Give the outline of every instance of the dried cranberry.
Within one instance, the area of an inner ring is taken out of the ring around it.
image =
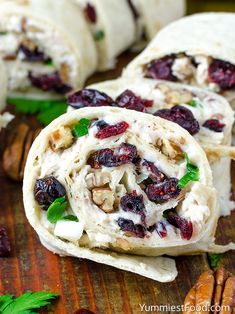
[[[149,172],[150,172],[150,176],[153,181],[158,183],[164,181],[166,178],[165,174],[160,171],[154,164],[153,162],[150,162],[146,160],[144,160],[142,164],[142,166],[146,167]]]
[[[234,89],[235,87],[235,66],[228,62],[216,59],[215,59],[209,64],[208,77],[209,81],[218,84],[222,90],[227,90]]]
[[[186,219],[179,216],[178,215],[174,210],[167,210],[163,215],[167,220],[169,223],[175,227],[180,229],[180,231],[182,239],[190,240],[191,236],[192,238],[193,230],[193,226],[191,221],[186,220]]]
[[[32,50],[28,48],[28,47],[23,44],[21,44],[18,50],[24,54],[24,60],[27,60],[29,62],[49,62],[50,60],[50,58],[46,57],[44,53],[44,52],[39,51],[37,47]]]
[[[122,143],[119,147],[114,150],[108,148],[99,150],[90,156],[87,162],[91,167],[97,169],[101,167],[101,166],[110,167],[116,167],[121,165],[130,163],[134,162],[137,157],[137,151],[136,147],[130,144],[128,144]]]
[[[106,127],[107,125],[108,127],[108,122],[107,124],[104,120],[100,120],[96,122],[95,123],[96,127],[100,130]]]
[[[150,77],[154,79],[160,79],[170,81],[177,81],[177,77],[174,76],[172,71],[172,67],[175,60],[175,57],[173,56],[168,56],[160,59],[154,60],[147,65],[147,77]]]
[[[40,89],[44,91],[56,91],[57,93],[64,94],[68,93],[71,89],[71,87],[67,85],[62,82],[59,74],[58,71],[55,71],[55,72],[48,74],[36,75],[31,72],[30,71],[28,76],[33,86]]]
[[[167,231],[165,225],[162,221],[160,221],[156,224],[156,228],[155,228],[158,234],[161,238],[163,238],[167,236]]]
[[[215,119],[209,119],[208,121],[207,119],[203,125],[203,127],[207,128],[215,132],[222,132],[224,127],[225,127],[225,124],[221,123],[219,120]]]
[[[9,255],[11,251],[9,239],[5,228],[1,225],[0,226],[0,257],[5,257],[9,256]]]
[[[161,109],[157,111],[154,115],[168,120],[176,123],[185,129],[192,135],[194,135],[199,132],[200,128],[199,124],[190,110],[180,105],[177,105],[170,109]]]
[[[167,232],[166,227],[164,223],[165,222],[160,221],[155,224],[149,227],[148,226],[148,231],[152,233],[155,231],[156,231],[161,238],[163,238],[167,236]]]
[[[136,163],[136,161],[138,158],[136,146],[130,144],[122,143],[116,150],[115,148],[114,155],[115,159],[122,164],[125,163]]]
[[[127,212],[132,212],[138,214],[140,214],[144,212],[145,208],[143,197],[143,195],[138,195],[136,191],[132,191],[134,192],[125,195],[121,198],[120,203],[122,209]]]
[[[178,179],[174,178],[170,178],[163,181],[164,182],[149,184],[146,189],[146,193],[148,197],[151,201],[159,203],[163,203],[175,198],[180,194],[181,190],[178,186]]]
[[[72,107],[76,109],[82,108],[85,107],[90,107],[107,106],[111,106],[115,105],[113,99],[106,94],[102,92],[100,92],[94,89],[83,89],[73,94],[68,97],[68,104]]]
[[[139,14],[137,10],[132,1],[133,0],[127,0],[128,3],[133,15],[133,16],[136,21],[139,17]]]
[[[116,102],[119,107],[126,108],[132,110],[143,112],[146,112],[146,107],[150,107],[153,105],[153,101],[152,100],[142,99],[134,94],[131,90],[125,90],[123,93],[116,98]]]
[[[34,189],[34,196],[36,200],[41,206],[42,208],[46,210],[55,200],[56,199],[60,197],[64,197],[66,195],[66,191],[64,187],[55,177],[52,176],[41,179],[37,179]]]
[[[135,223],[131,220],[126,219],[122,218],[119,218],[117,222],[122,231],[127,232],[133,233],[136,237],[143,238],[145,237],[145,232],[146,230],[142,225],[138,224],[133,224]]]
[[[93,5],[92,5],[88,2],[85,8],[84,7],[84,11],[88,19],[91,23],[96,23],[97,19],[97,16],[96,11]]]
[[[104,127],[100,130],[99,130],[95,136],[99,139],[104,139],[109,137],[116,136],[123,133],[128,129],[129,125],[129,124],[124,121],[119,123],[118,123],[114,125],[108,125]]]

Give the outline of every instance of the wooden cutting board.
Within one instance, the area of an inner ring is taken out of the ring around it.
[[[187,257],[177,257],[176,261],[179,274],[174,282],[165,284],[159,283],[141,276],[89,261],[67,257],[59,257],[46,250],[40,243],[36,234],[32,229],[25,217],[22,201],[22,185],[9,180],[4,174],[0,162],[0,223],[7,227],[12,247],[12,253],[10,257],[0,259],[0,294],[10,293],[18,296],[28,290],[34,291],[47,290],[59,293],[60,297],[59,301],[54,303],[49,313],[70,314],[80,308],[90,309],[98,314],[125,314],[152,313],[147,311],[141,312],[139,304],[154,305],[178,305],[182,304],[187,293],[198,277],[200,273],[208,269],[209,267],[206,255]],[[235,221],[235,210],[232,216],[220,219],[217,233],[218,243],[223,244],[235,239],[234,225]],[[125,53],[120,59],[116,70],[96,75],[88,83],[117,77],[126,63],[134,56],[130,53]],[[6,137],[9,136],[16,124],[23,120],[35,126],[35,120],[18,114],[17,120],[2,133],[0,140],[0,152],[2,151]],[[224,255],[221,264],[235,274],[235,253],[229,252]],[[234,163],[233,179],[235,192],[235,165]]]

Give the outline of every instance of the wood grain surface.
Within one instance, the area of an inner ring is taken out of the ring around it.
[[[49,290],[60,294],[59,300],[53,303],[52,307],[42,313],[71,314],[79,308],[89,309],[98,314],[125,314],[152,313],[148,311],[141,312],[139,304],[154,305],[178,305],[182,304],[187,292],[196,281],[200,273],[209,268],[206,255],[187,257],[177,257],[176,261],[179,274],[174,283],[162,284],[135,274],[123,271],[107,266],[84,260],[69,257],[63,258],[57,256],[48,251],[41,245],[37,236],[27,221],[24,212],[22,197],[21,184],[13,182],[4,175],[1,162],[0,167],[0,223],[6,226],[12,246],[12,253],[10,257],[0,259],[0,294],[12,293],[17,296],[28,290],[34,291],[43,290]],[[220,219],[217,234],[218,243],[225,243],[235,239],[234,235],[235,211],[232,216]],[[121,57],[116,70],[94,76],[90,81],[91,82],[113,78],[119,75],[123,66],[134,56],[130,53],[126,53]],[[7,129],[3,131],[0,137],[0,153],[2,153],[6,140],[11,133],[16,124],[23,120],[35,127],[35,119],[19,115],[16,120]],[[229,252],[224,255],[221,263],[229,270],[235,273],[235,266],[234,261],[235,253]],[[235,166],[234,164],[233,179],[235,192]],[[163,313],[171,313],[169,310]]]

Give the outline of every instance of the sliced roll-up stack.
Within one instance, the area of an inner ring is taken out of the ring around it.
[[[1,114],[1,112],[5,107],[6,103],[7,89],[7,78],[5,68],[3,63],[0,58],[0,129],[7,126],[7,125],[13,118],[13,117],[10,113],[6,112],[3,114]]]
[[[180,18],[185,14],[186,9],[186,5],[185,0],[148,0],[148,2],[145,0],[127,0],[132,10],[134,17],[136,21],[137,29],[137,38],[139,42],[143,44],[147,44],[156,35],[159,30],[171,22]]]
[[[136,28],[134,19],[127,0],[76,0],[79,4],[84,12],[84,14],[89,25],[94,39],[95,40],[98,53],[98,70],[105,70],[114,68],[116,63],[116,59],[120,53],[127,49],[135,42],[136,36]]]
[[[225,98],[211,92],[190,86],[163,81],[148,79],[121,78],[121,79],[95,84],[70,96],[68,102],[71,108],[76,109],[89,106],[93,107],[98,106],[112,106],[130,109],[138,111],[150,113],[161,117],[176,123],[187,130],[200,144],[206,151],[213,170],[214,185],[217,189],[220,205],[221,215],[228,215],[234,207],[234,202],[230,201],[231,191],[231,181],[230,177],[231,163],[231,158],[235,158],[235,150],[231,147],[231,135],[234,118],[233,112]],[[172,148],[173,155],[177,152]]]
[[[155,268],[153,257],[165,254],[174,255],[199,253],[213,250],[222,251],[233,248],[231,244],[224,247],[214,245],[214,234],[219,214],[216,199],[216,192],[212,183],[212,173],[204,151],[192,136],[185,130],[176,124],[161,118],[127,109],[105,107],[85,108],[69,112],[55,120],[41,132],[31,148],[25,170],[23,189],[25,211],[29,221],[38,234],[43,244],[53,252],[85,258],[134,272],[161,281],[172,281],[176,274],[174,264],[169,265],[169,260],[156,259]],[[139,257],[130,255],[138,253]],[[97,94],[97,102],[101,98]],[[147,256],[152,256],[149,260]]]
[[[158,33],[156,37],[142,53],[129,64],[124,72],[124,75],[135,77],[147,77],[185,83],[198,86],[209,89],[222,94],[231,102],[235,102],[235,33],[231,30],[235,29],[235,14],[231,13],[203,13],[186,17],[172,23]]]
[[[82,87],[85,80],[90,74],[94,72],[97,66],[97,55],[95,45],[83,15],[78,6],[71,1],[63,0],[50,0],[8,1],[0,0],[0,56],[5,61],[8,77],[8,89],[10,95],[22,96],[37,98],[60,98],[72,90]]]

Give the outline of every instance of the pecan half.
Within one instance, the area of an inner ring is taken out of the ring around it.
[[[3,154],[3,168],[7,176],[15,181],[19,182],[23,180],[23,175],[28,153],[31,146],[34,140],[40,131],[40,129],[35,131],[30,129],[28,125],[24,123],[22,123],[17,126],[12,134],[8,144]]]
[[[114,205],[115,199],[113,191],[109,188],[94,188],[92,191],[92,195],[93,201],[95,204],[99,206],[99,208],[103,210],[104,212],[109,213],[114,211]]]
[[[235,276],[231,275],[228,271],[222,268],[220,268],[213,272],[209,270],[201,274],[196,284],[191,288],[186,297],[184,303],[184,314],[201,313],[213,313],[224,314],[235,313]]]

